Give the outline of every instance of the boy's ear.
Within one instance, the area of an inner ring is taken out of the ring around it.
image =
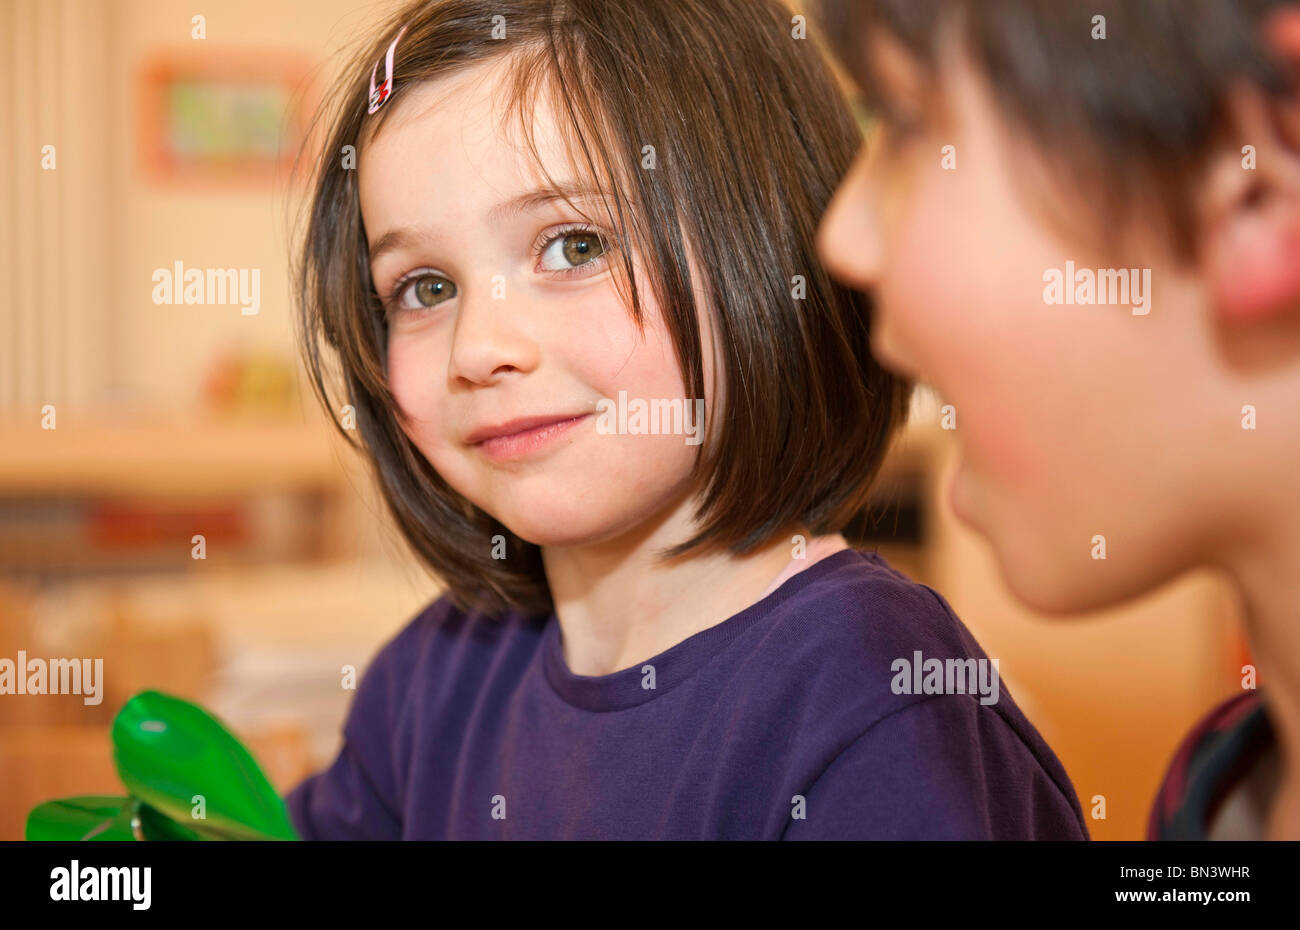
[[[1300,312],[1300,89],[1300,7],[1288,6],[1269,19],[1265,28],[1265,43],[1291,76],[1292,88],[1287,97],[1272,99],[1256,86],[1239,86],[1228,95],[1226,111],[1233,130],[1213,156],[1203,180],[1201,222],[1202,259],[1216,314],[1223,325],[1240,325]]]

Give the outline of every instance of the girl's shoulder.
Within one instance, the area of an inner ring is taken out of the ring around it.
[[[896,571],[878,552],[846,548],[797,573],[741,615],[723,623],[736,629],[759,625],[777,639],[796,640],[808,648],[826,650],[838,656],[837,662],[864,670],[877,669],[883,657],[887,667],[897,658],[914,659],[916,651],[938,658],[986,658],[979,645],[937,591]],[[503,655],[517,654],[521,659],[537,650],[550,617],[513,611],[493,615],[459,609],[445,593],[426,606],[380,648],[371,664],[389,678],[409,679],[417,665],[456,663],[462,665],[503,661]]]
[[[1063,767],[1018,705],[1002,678],[998,657],[990,657],[940,594],[892,568],[879,553],[846,549],[810,567],[801,585],[797,574],[786,584],[794,587],[775,608],[779,615],[763,648],[780,659],[782,700],[804,703],[809,714],[839,715],[865,731],[886,721],[941,715],[947,728],[964,727],[970,740],[983,740],[990,734],[1006,734],[1024,762],[1031,757],[1074,805],[1078,806]]]
[[[827,698],[826,712],[851,713],[865,730],[899,731],[907,743],[928,730],[945,733],[945,745],[979,746],[978,755],[994,767],[1022,772],[1026,782],[1055,785],[1045,792],[1086,839],[1087,830],[1075,791],[1063,766],[1018,705],[1002,679],[999,658],[988,655],[948,603],[935,589],[900,574],[877,552],[845,550],[834,567],[805,591],[806,603],[830,621],[835,633],[824,635],[817,648],[820,668],[828,671],[824,678],[833,684],[834,702]]]
[[[412,681],[470,673],[514,655],[524,659],[535,650],[545,624],[545,618],[511,611],[498,615],[462,610],[445,593],[427,605],[377,650],[366,670],[366,678],[383,681],[385,691],[404,698]]]
[[[473,644],[491,647],[514,637],[540,634],[546,618],[511,610],[498,614],[489,614],[479,611],[468,611],[456,606],[448,594],[443,594],[424,607],[410,622],[391,639],[388,645],[399,650],[417,650],[445,640],[466,640]]]
[[[816,613],[819,625],[830,627],[840,636],[860,646],[856,657],[890,655],[911,657],[915,649],[926,647],[946,658],[983,658],[985,653],[942,596],[929,586],[912,579],[893,568],[879,552],[852,548],[840,551],[796,575],[772,596],[779,597],[787,586],[793,590],[776,608],[798,614]]]
[[[851,716],[863,727],[941,693],[978,703],[978,710],[1002,714],[1007,699],[997,679],[997,668],[943,599],[932,589],[899,573],[877,552],[845,548],[794,575],[751,610],[757,613],[729,648],[733,664],[772,670],[762,678],[757,699],[810,706],[810,713],[832,712]],[[1023,729],[1015,718],[1014,729]]]

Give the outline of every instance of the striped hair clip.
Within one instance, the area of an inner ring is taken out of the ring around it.
[[[384,104],[391,95],[393,87],[393,70],[395,51],[398,42],[408,27],[403,26],[388,48],[385,58],[385,74],[383,82],[377,88],[375,83],[378,66],[378,61],[372,69],[369,87],[369,102],[368,113],[373,114]]]

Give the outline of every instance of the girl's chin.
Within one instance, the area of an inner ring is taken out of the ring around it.
[[[539,502],[536,507],[509,507],[496,511],[488,510],[514,534],[526,542],[540,547],[559,549],[597,544],[617,535],[619,524],[593,518],[593,513],[576,514],[571,511],[548,507]],[[553,500],[545,503],[554,504]]]
[[[508,520],[502,521],[513,533],[525,542],[544,548],[564,548],[582,544],[588,540],[588,534],[581,528],[570,527],[554,522],[542,523],[534,519],[512,521]]]

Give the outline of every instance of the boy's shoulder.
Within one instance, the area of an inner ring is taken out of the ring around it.
[[[1249,785],[1260,761],[1276,750],[1278,741],[1261,693],[1250,689],[1215,706],[1180,742],[1158,791],[1148,819],[1147,840],[1213,840],[1216,826],[1240,839],[1254,832],[1256,826],[1240,807],[1231,803],[1233,793]]]

